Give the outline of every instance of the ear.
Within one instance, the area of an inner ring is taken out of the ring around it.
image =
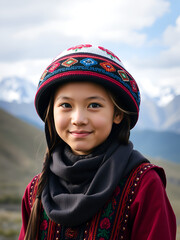
[[[116,111],[114,115],[113,123],[118,124],[121,122],[124,116],[123,112]]]

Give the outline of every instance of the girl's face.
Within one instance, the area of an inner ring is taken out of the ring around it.
[[[93,83],[85,82],[76,82],[74,83],[68,83],[62,86],[56,91],[54,101],[54,118],[55,126],[57,133],[62,140],[68,144],[73,152],[78,155],[86,155],[92,152],[93,149],[105,141],[109,135],[111,131],[113,123],[118,124],[120,123],[123,117],[121,113],[115,113],[114,109],[114,105],[108,94],[104,88],[100,86]]]

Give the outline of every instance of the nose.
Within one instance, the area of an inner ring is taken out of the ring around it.
[[[72,113],[71,121],[73,125],[78,125],[76,126],[85,125],[88,123],[88,120],[86,112],[84,109],[75,109]]]

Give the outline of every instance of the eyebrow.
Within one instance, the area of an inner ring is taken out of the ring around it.
[[[99,96],[92,96],[88,97],[84,100],[101,100],[105,102],[106,101],[103,97]],[[58,97],[57,97],[56,101],[59,100],[73,100],[73,98],[65,96],[60,96]]]

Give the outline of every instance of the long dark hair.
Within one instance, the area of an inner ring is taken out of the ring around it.
[[[49,172],[49,167],[51,160],[51,154],[55,146],[61,141],[62,141],[57,134],[54,123],[53,112],[53,107],[54,101],[53,97],[52,97],[47,108],[45,120],[46,133],[48,136],[48,146],[45,154],[43,168],[40,177],[38,185],[37,194],[35,201],[32,208],[25,236],[24,240],[32,240],[37,239],[39,221],[39,217],[38,217],[40,209],[41,201],[41,195],[44,188],[48,180]],[[112,94],[110,94],[110,96],[115,106],[115,112],[118,111],[122,113],[123,113],[123,118],[121,122],[117,127],[116,125],[116,129],[118,132],[118,139],[121,145],[122,144],[128,144],[129,140],[130,132],[130,120],[129,113],[121,108]]]
[[[54,122],[53,117],[53,98],[51,98],[49,104],[47,108],[45,119],[45,128],[47,128],[48,133],[48,142],[46,151],[43,163],[43,167],[39,180],[38,187],[36,195],[36,198],[33,205],[28,223],[28,224],[24,240],[32,240],[37,238],[38,222],[38,216],[40,208],[41,202],[41,195],[44,188],[47,182],[49,173],[49,167],[51,159],[51,153],[53,149],[56,145],[59,140],[60,140],[55,130]]]

